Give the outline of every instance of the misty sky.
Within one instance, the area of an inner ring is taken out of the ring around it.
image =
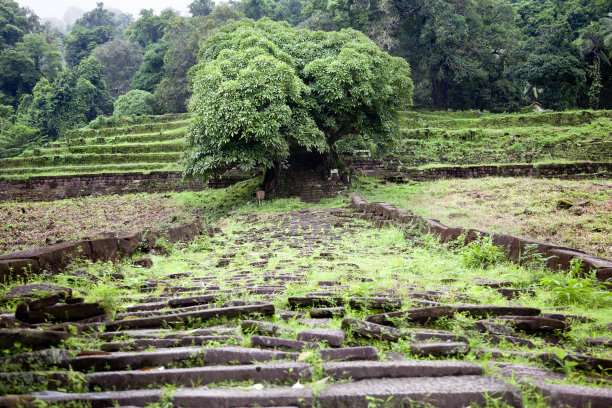
[[[31,8],[40,18],[49,18],[53,17],[62,19],[66,10],[70,7],[76,7],[88,11],[96,7],[96,3],[101,0],[15,0],[21,7],[25,6]],[[142,8],[153,8],[157,14],[162,10],[169,7],[179,11],[184,15],[187,15],[188,11],[187,5],[193,0],[104,0],[103,3],[106,8],[118,9],[131,14],[136,18]]]

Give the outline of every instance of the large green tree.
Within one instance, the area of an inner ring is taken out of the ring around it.
[[[189,107],[195,119],[187,136],[188,149],[184,174],[187,178],[221,173],[229,167],[236,165],[246,170],[261,166],[275,171],[267,173],[278,176],[283,163],[289,159],[292,153],[307,150],[322,154],[322,166],[340,165],[335,150],[336,143],[345,136],[354,135],[368,139],[382,145],[392,144],[399,133],[397,111],[410,105],[413,87],[408,64],[403,60],[384,53],[362,33],[351,29],[329,33],[293,29],[286,23],[278,23],[265,19],[256,22],[246,19],[223,28],[203,44],[194,77],[193,92]],[[272,184],[276,177],[266,177]]]
[[[134,75],[140,68],[143,61],[143,57],[140,48],[138,44],[122,40],[113,40],[99,46],[93,51],[92,55],[96,58],[101,61],[104,67],[103,77],[107,82],[109,86],[109,92],[115,98],[131,90],[130,86]]]

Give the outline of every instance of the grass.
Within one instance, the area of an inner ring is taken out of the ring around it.
[[[476,112],[427,112],[417,111],[403,113],[401,123],[403,137],[398,146],[389,155],[399,159],[404,165],[412,167],[431,165],[470,165],[490,163],[498,164],[591,161],[612,161],[612,111],[574,111],[558,113],[530,114],[480,114]]]
[[[494,178],[439,180],[428,182],[401,184],[386,183],[372,178],[364,178],[355,190],[368,201],[380,201],[389,202],[400,208],[409,209],[418,215],[439,220],[448,226],[473,228],[520,236],[561,244],[597,255],[612,258],[612,183],[604,180],[556,180],[524,178]],[[584,215],[578,216],[557,207],[558,200],[565,197],[574,197],[590,201],[592,205],[586,206]]]

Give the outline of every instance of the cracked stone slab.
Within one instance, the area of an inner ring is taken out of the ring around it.
[[[125,350],[143,350],[151,347],[156,348],[182,347],[187,346],[200,346],[210,342],[220,343],[237,342],[243,338],[234,335],[222,336],[187,336],[180,338],[148,339],[136,339],[132,341],[120,342],[115,342],[105,343],[100,346],[100,350],[111,352]]]
[[[486,405],[486,396],[493,398],[499,398],[504,402],[513,407],[522,407],[522,397],[519,389],[501,380],[490,377],[480,376],[447,376],[441,377],[376,379],[334,384],[329,386],[318,393],[317,400],[321,408],[368,408],[372,398],[387,401],[386,407],[400,407],[409,406],[411,401],[431,404],[439,408],[456,408],[472,406],[476,404]]]
[[[384,297],[353,297],[349,302],[350,307],[354,309],[367,309],[390,312],[391,311],[396,311],[402,307],[402,301],[400,298]]]
[[[346,313],[346,309],[343,307],[332,307],[328,308],[316,308],[310,309],[309,313],[311,318],[326,318],[343,317]]]

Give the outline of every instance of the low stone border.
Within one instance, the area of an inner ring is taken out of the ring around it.
[[[129,258],[140,249],[147,253],[152,249],[159,238],[165,238],[171,243],[182,241],[190,241],[204,232],[212,233],[212,229],[202,224],[201,220],[197,220],[177,226],[159,230],[149,230],[137,233],[114,237],[110,237],[61,243],[48,246],[0,256],[0,283],[5,283],[12,279],[21,278],[47,270],[54,273],[58,272],[77,258],[94,261],[116,261],[120,259]]]
[[[238,170],[230,170],[217,179],[211,179],[207,182],[195,180],[184,182],[182,178],[182,173],[169,171],[155,171],[148,173],[135,172],[125,173],[110,173],[31,177],[24,180],[7,180],[0,177],[0,202],[17,201],[50,201],[78,197],[114,194],[179,192],[184,191],[199,191],[209,188],[224,188],[246,179],[248,175]]]
[[[608,178],[612,173],[612,162],[584,162],[537,164],[511,164],[460,166],[450,166],[422,169],[412,168],[403,166],[399,160],[395,159],[361,158],[353,157],[344,159],[355,171],[367,176],[382,177],[386,179],[399,182],[408,180],[415,181],[428,181],[446,178],[458,178],[462,179],[492,177],[530,177],[579,179],[587,177],[592,178]]]
[[[466,242],[471,242],[479,239],[479,236],[493,235],[493,244],[504,247],[507,251],[511,262],[520,263],[525,260],[521,255],[525,254],[527,245],[533,246],[535,252],[549,259],[547,266],[554,270],[568,270],[570,266],[570,261],[577,258],[582,259],[585,273],[594,270],[598,279],[605,282],[612,279],[612,261],[610,260],[589,255],[581,251],[554,244],[541,242],[522,237],[493,233],[477,229],[453,228],[445,225],[436,220],[413,215],[411,211],[398,209],[393,204],[378,202],[367,202],[357,194],[352,193],[352,206],[359,212],[364,213],[365,217],[376,221],[379,227],[387,223],[412,224],[425,233],[430,233],[438,237],[442,243],[455,240],[463,234],[466,234]]]

